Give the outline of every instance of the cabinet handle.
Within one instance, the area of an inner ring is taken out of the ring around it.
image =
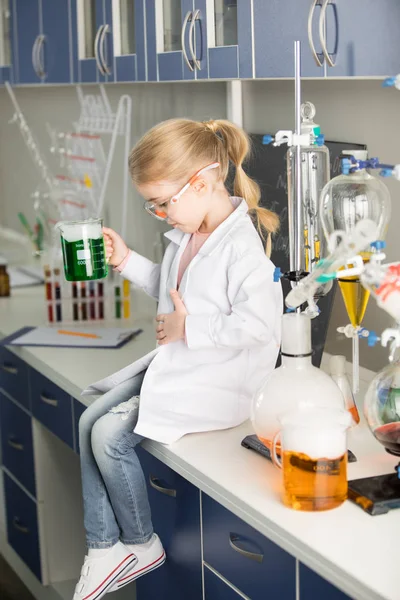
[[[149,480],[152,487],[159,492],[172,497],[176,497],[176,490],[163,487],[160,483],[158,478],[157,478],[152,475],[150,475]]]
[[[56,399],[49,398],[43,394],[40,394],[40,400],[45,403],[51,406],[56,407],[58,406],[58,400]]]
[[[317,66],[322,67],[323,65],[323,60],[321,61],[316,51],[313,39],[312,29],[312,25],[314,13],[317,4],[319,4],[321,0],[312,0],[308,18],[308,39],[310,48]]]
[[[9,446],[16,450],[21,451],[25,450],[24,449],[24,445],[15,441],[11,438],[9,437],[7,441]]]
[[[201,70],[201,65],[199,60],[197,59],[194,45],[195,43],[195,26],[196,20],[200,20],[200,11],[201,10],[197,9],[194,14],[191,20],[191,24],[189,30],[189,49],[196,69]]]
[[[35,73],[39,78],[40,76],[38,70],[38,54],[37,52],[38,44],[40,36],[38,35],[35,39],[35,40],[32,47],[32,65]]]
[[[94,51],[97,67],[101,74],[104,75],[106,74],[103,68],[99,55],[99,41],[104,25],[101,25],[97,31],[95,38],[94,45]]]
[[[37,73],[40,78],[44,78],[46,77],[46,73],[44,63],[43,53],[42,53],[44,45],[45,39],[45,35],[39,35],[38,37],[37,52],[37,61],[38,69]]]
[[[326,31],[325,27],[326,21],[326,13],[328,5],[332,0],[323,0],[320,17],[319,26],[319,35],[322,47],[323,53],[327,62],[330,67],[335,67],[336,63],[332,60],[331,55],[328,51],[326,43]],[[331,3],[334,13],[336,33],[335,44],[333,55],[337,55],[338,43],[338,21],[337,8],[335,2]]]
[[[18,369],[15,367],[3,363],[1,366],[1,369],[6,372],[13,375],[17,375],[18,373]]]
[[[193,12],[189,11],[186,15],[183,22],[181,33],[181,39],[182,51],[184,59],[188,67],[191,71],[194,71],[194,67],[191,63],[187,55],[185,47],[185,35],[187,24]]]
[[[18,517],[14,517],[13,522],[13,526],[20,532],[24,534],[28,534],[30,533],[29,528],[26,527],[20,524],[20,519],[19,521]]]
[[[229,541],[231,548],[243,556],[250,559],[260,563],[262,563],[264,555],[260,553],[255,553],[247,551],[239,547],[235,542],[237,542],[240,540],[240,536],[237,535],[230,532]]]
[[[111,74],[111,71],[107,64],[107,62],[105,56],[105,38],[106,34],[110,31],[109,25],[105,24],[101,33],[99,41],[99,48],[100,60],[103,67],[104,74],[109,75]]]

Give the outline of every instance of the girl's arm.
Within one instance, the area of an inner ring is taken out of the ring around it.
[[[228,274],[228,293],[232,306],[230,315],[219,312],[209,315],[188,315],[185,322],[186,342],[190,349],[203,349],[213,347],[226,347],[240,349],[268,344],[273,338],[276,330],[276,322],[280,317],[282,310],[282,291],[280,282],[273,282],[274,265],[262,255],[253,253],[242,256],[230,267]],[[275,340],[278,345],[281,340]]]
[[[161,270],[161,265],[152,262],[145,257],[131,250],[126,262],[124,259],[121,269],[117,267],[117,269],[125,279],[129,280],[136,286],[142,289],[150,296],[159,301],[160,272]]]

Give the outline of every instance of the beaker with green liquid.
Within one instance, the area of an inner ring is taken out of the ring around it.
[[[59,222],[55,227],[60,230],[65,277],[67,281],[84,281],[101,279],[106,277],[108,273],[108,269],[102,228],[102,218],[79,221]]]

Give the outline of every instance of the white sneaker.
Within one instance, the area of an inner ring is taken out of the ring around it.
[[[76,586],[73,600],[98,600],[104,596],[122,575],[134,566],[137,561],[136,556],[125,546],[121,542],[117,542],[106,554],[97,558],[86,556],[81,572],[81,576]]]
[[[141,548],[140,544],[134,546],[134,553],[137,558],[137,563],[130,567],[130,569],[123,574],[112,587],[108,588],[108,592],[112,592],[121,588],[162,565],[166,559],[166,555],[161,542],[157,534],[153,534],[152,543],[150,546],[146,543],[146,548]],[[133,546],[129,547],[133,550]]]

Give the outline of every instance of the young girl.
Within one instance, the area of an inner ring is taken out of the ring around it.
[[[249,139],[240,128],[225,120],[199,122],[183,119],[174,119],[159,124],[148,132],[131,152],[129,166],[133,182],[146,201],[143,207],[154,217],[166,221],[174,228],[165,235],[170,241],[160,266],[129,249],[115,231],[104,227],[108,262],[135,284],[159,302],[156,330],[157,348],[143,358],[113,375],[90,386],[84,393],[104,394],[83,413],[79,427],[85,522],[88,550],[73,600],[96,600],[161,565],[166,558],[159,538],[153,531],[145,481],[134,447],[145,437],[170,445],[186,434],[227,428],[239,425],[249,417],[251,399],[265,377],[275,366],[280,344],[281,286],[273,280],[274,266],[266,255],[258,231],[268,238],[278,228],[278,217],[273,213],[258,206],[260,195],[258,185],[245,174],[241,164],[249,152]],[[224,184],[230,166],[235,168],[234,197],[230,197]]]

